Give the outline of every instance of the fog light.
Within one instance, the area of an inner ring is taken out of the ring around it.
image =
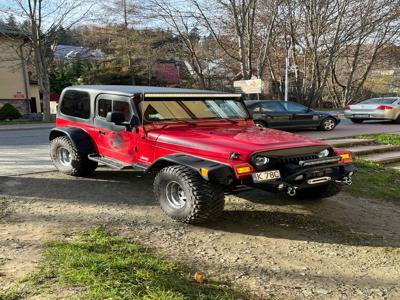
[[[278,185],[277,189],[280,190],[284,189],[285,185],[282,183]]]
[[[296,176],[294,180],[297,181],[304,179],[304,175],[298,175],[297,178]]]
[[[348,176],[352,177],[351,176],[355,173],[353,172],[349,172]]]

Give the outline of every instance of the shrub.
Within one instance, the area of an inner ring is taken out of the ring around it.
[[[17,119],[21,117],[21,115],[17,109],[12,105],[10,103],[6,103],[0,110],[0,120],[5,120],[9,119],[10,120]]]

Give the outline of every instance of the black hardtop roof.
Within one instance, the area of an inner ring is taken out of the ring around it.
[[[75,86],[71,86],[65,89],[68,90],[78,90],[85,91],[93,93],[114,93],[132,96],[136,94],[158,94],[156,93],[165,94],[173,93],[180,94],[221,94],[234,95],[240,96],[240,94],[234,93],[229,93],[217,91],[204,90],[190,89],[174,88],[164,87],[142,86],[120,85],[77,85]]]

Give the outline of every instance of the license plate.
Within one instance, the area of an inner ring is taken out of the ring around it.
[[[278,170],[272,170],[270,171],[261,172],[253,173],[252,175],[254,183],[255,182],[262,182],[277,179],[281,178],[280,171]]]
[[[371,116],[368,114],[354,114],[353,116],[357,118],[368,118]]]

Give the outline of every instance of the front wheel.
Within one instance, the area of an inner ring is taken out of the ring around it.
[[[334,182],[330,182],[327,184],[309,188],[307,188],[297,191],[297,194],[293,197],[295,198],[303,200],[316,200],[331,197],[338,194],[341,190],[342,188],[342,184]]]
[[[336,126],[336,120],[332,118],[325,118],[321,123],[319,129],[323,131],[329,131],[333,130]]]
[[[94,172],[98,165],[96,162],[89,160],[87,156],[81,153],[77,149],[68,137],[64,136],[60,136],[52,140],[50,144],[50,148],[51,158],[56,168],[61,172],[69,175],[76,176],[84,176],[89,175]]]
[[[219,215],[224,210],[224,194],[221,186],[204,180],[198,173],[189,168],[184,166],[174,165],[162,169],[157,175],[154,181],[154,192],[155,196],[160,203],[162,210],[170,217],[178,221],[191,224],[204,222]]]

